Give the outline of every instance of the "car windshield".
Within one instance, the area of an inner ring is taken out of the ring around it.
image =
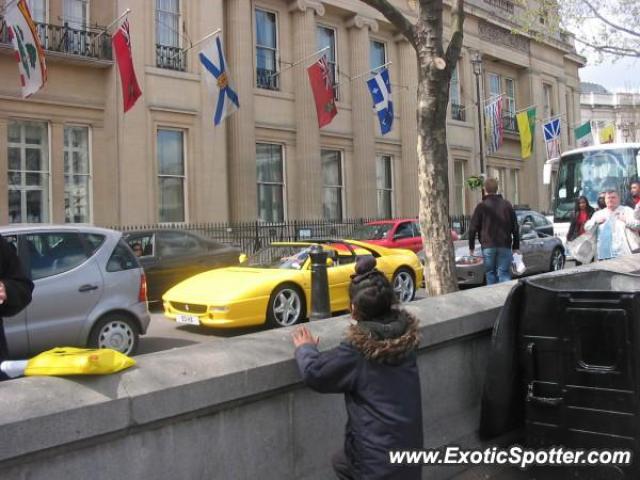
[[[303,266],[309,255],[310,246],[288,245],[272,245],[256,252],[249,257],[246,266],[254,268],[283,269],[289,269],[300,270]]]
[[[389,230],[393,227],[393,223],[385,223],[383,224],[373,224],[363,225],[356,227],[352,236],[353,240],[379,240],[385,238]]]

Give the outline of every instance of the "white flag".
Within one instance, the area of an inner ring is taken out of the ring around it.
[[[5,13],[5,21],[16,55],[18,63],[23,97],[26,98],[40,90],[46,81],[47,75],[44,53],[39,41],[35,26],[32,20],[26,0],[19,0],[15,2],[10,2]]]
[[[205,78],[215,98],[215,109],[213,119],[214,125],[218,125],[229,115],[235,112],[239,107],[239,102],[238,97],[232,85],[224,56],[220,35],[216,35],[215,39],[211,39],[199,54],[200,61],[205,71]]]

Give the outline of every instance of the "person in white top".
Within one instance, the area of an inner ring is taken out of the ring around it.
[[[596,256],[598,260],[602,260],[630,254],[640,252],[640,208],[633,209],[626,206],[620,205],[620,197],[618,192],[614,190],[605,192],[605,200],[606,208],[597,211],[585,225],[586,231],[596,234]]]

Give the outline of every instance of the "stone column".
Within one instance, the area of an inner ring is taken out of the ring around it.
[[[295,201],[289,204],[291,215],[299,219],[317,219],[322,217],[323,209],[322,182],[322,168],[320,150],[320,137],[314,100],[307,73],[307,66],[317,59],[310,59],[293,68],[289,74],[293,76],[295,97],[296,143],[296,158],[288,161],[289,176],[296,181]],[[319,2],[312,0],[294,0],[290,5],[293,35],[293,62],[297,62],[311,54],[317,50],[315,15],[324,16],[324,6]]]
[[[351,216],[358,217],[377,216],[376,180],[376,157],[374,131],[374,114],[372,108],[372,100],[364,78],[360,78],[350,83],[352,95],[352,125],[354,148],[354,162],[353,169],[357,178],[352,183],[353,187]],[[370,49],[369,30],[377,33],[378,27],[377,21],[356,14],[346,23],[349,29],[350,57],[350,75],[355,76],[369,70],[369,53]]]
[[[8,122],[6,118],[0,118],[0,172],[8,172]],[[6,173],[0,176],[0,224],[5,225],[7,224],[9,219],[8,214],[8,177]]]
[[[419,198],[418,184],[417,125],[416,117],[417,113],[417,60],[414,48],[401,34],[395,37],[398,50],[398,61],[399,83],[400,87],[396,88],[396,98],[399,98],[400,111],[401,143],[401,154],[400,171],[397,176],[402,178],[402,191],[397,191],[398,207],[400,216],[417,216],[418,212]]]
[[[64,124],[57,122],[51,122],[51,135],[50,139],[51,143],[50,147],[51,157],[50,161],[51,193],[50,197],[51,201],[51,215],[50,222],[55,223],[65,223],[65,217],[64,158]]]
[[[250,0],[227,0],[225,4],[226,10],[226,26],[224,34],[226,57],[231,79],[239,98],[240,108],[225,120],[228,137],[227,157],[228,165],[229,213],[230,221],[251,221],[257,219],[257,180],[254,102],[253,37],[253,12]]]
[[[565,79],[557,78],[558,100],[558,112],[561,116],[561,148],[563,152],[569,149],[569,139],[570,129],[574,127],[569,123],[569,116],[567,111],[566,94],[566,84],[564,80]]]

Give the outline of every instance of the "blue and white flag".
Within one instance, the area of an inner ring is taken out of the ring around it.
[[[547,123],[543,124],[543,128],[548,160],[559,158],[561,153],[560,136],[561,127],[560,118],[555,118]]]
[[[388,133],[392,128],[394,114],[393,111],[393,104],[391,98],[391,87],[388,70],[384,67],[372,78],[367,81],[367,85],[370,91],[374,103],[373,107],[378,116],[382,135]]]
[[[213,118],[214,125],[218,125],[229,115],[235,112],[239,107],[238,97],[232,85],[224,56],[220,35],[216,35],[215,39],[211,39],[199,53],[199,59],[205,71],[205,79],[213,94],[216,99],[216,105]]]

